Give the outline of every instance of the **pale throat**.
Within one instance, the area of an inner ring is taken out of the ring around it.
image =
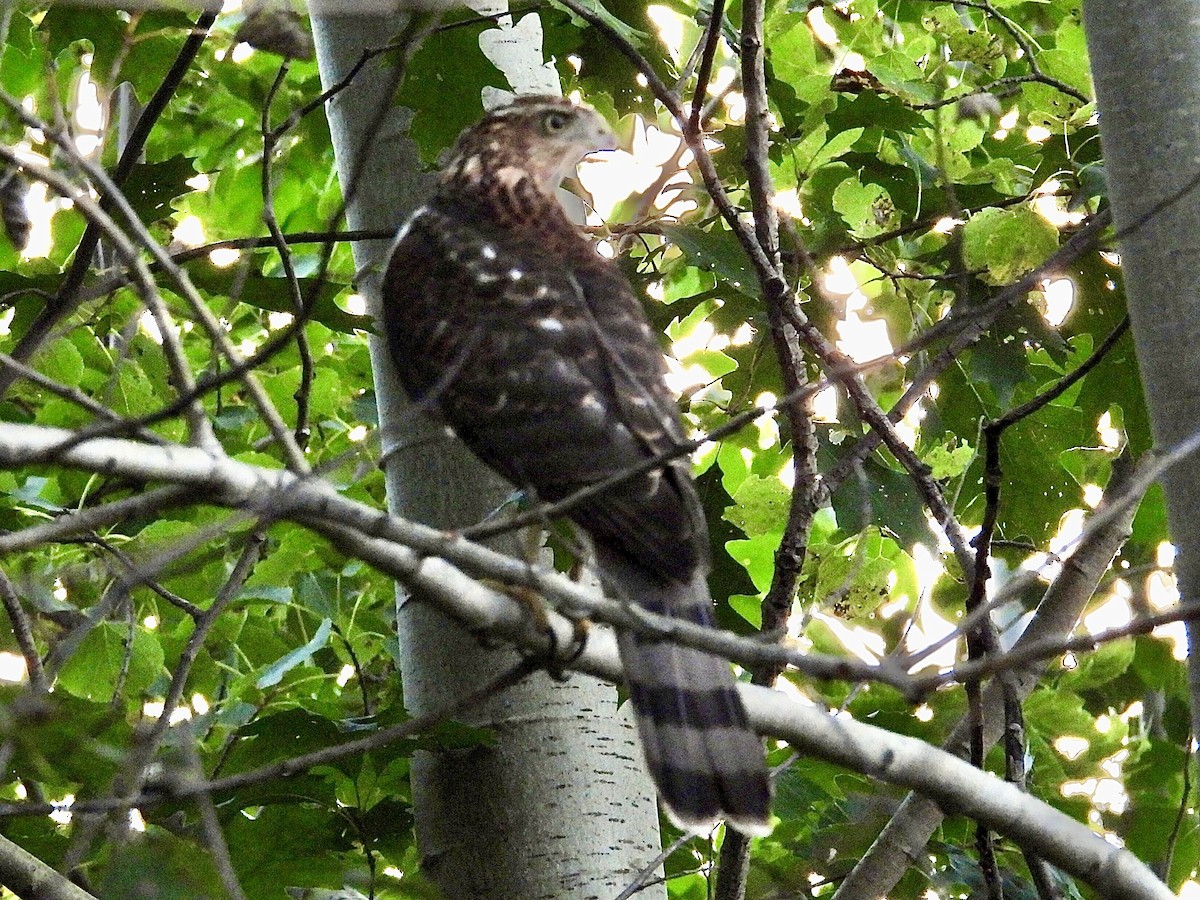
[[[534,186],[539,194],[553,203],[572,221],[578,216],[578,210],[565,205],[571,201],[561,195],[568,192],[559,190],[562,181],[576,175],[579,157],[564,154],[556,166],[540,172],[528,166],[509,164],[499,166],[491,171],[489,180],[501,186],[510,195],[517,194],[522,184]],[[486,166],[478,155],[469,155],[448,166],[442,182],[448,186],[458,185],[468,188],[479,188],[485,183],[484,174]]]
[[[563,180],[576,174],[578,163],[575,157],[564,157],[553,167],[540,171],[523,166],[507,165],[500,167],[495,174],[496,178],[507,187],[514,188],[521,180],[529,180],[544,194],[549,197],[554,197]]]

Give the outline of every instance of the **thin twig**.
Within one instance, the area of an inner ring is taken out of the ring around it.
[[[764,0],[743,0],[740,42],[741,77],[746,106],[745,122],[746,152],[743,162],[746,170],[754,220],[754,235],[774,274],[782,271],[778,234],[779,222],[773,203],[774,189],[769,170],[770,122],[765,65]],[[763,623],[771,633],[782,636],[803,557],[795,548],[807,545],[807,534],[815,509],[802,501],[811,495],[802,483],[792,497],[801,497],[801,503],[793,502],[788,527],[780,546],[789,546],[790,553],[776,553],[778,565],[773,577],[770,607],[764,603]],[[786,394],[793,395],[809,381],[796,325],[788,317],[787,308],[795,305],[785,277],[769,277],[767,272],[759,271],[759,285],[767,306],[772,340],[783,377]],[[743,900],[749,871],[750,837],[729,827],[721,848],[715,890],[716,900]],[[793,434],[804,435],[812,432],[811,401],[796,401],[783,407]],[[755,683],[772,686],[779,671],[773,666],[754,671]],[[793,464],[803,469],[805,465],[802,454]]]
[[[694,135],[701,132],[701,116],[704,105],[704,99],[708,90],[716,51],[720,41],[722,28],[724,21],[724,0],[713,0],[708,22],[703,38],[703,52],[697,73],[696,85],[691,104],[690,116],[687,123],[688,130]]]
[[[1019,302],[1051,273],[1064,267],[1096,247],[1101,234],[1111,223],[1111,213],[1107,208],[1093,216],[1054,254],[1041,266],[1002,290],[986,303],[954,312],[896,351],[900,355],[912,355],[946,338],[949,343],[912,378],[909,387],[888,412],[888,418],[893,422],[899,422],[911,407],[925,395],[931,386],[959,357],[964,350],[976,342],[1002,313]],[[863,436],[838,464],[825,474],[824,481],[829,492],[833,493],[852,472],[855,464],[864,459],[882,443],[884,437],[876,431]]]
[[[340,638],[350,660],[355,674],[355,679],[359,686],[362,699],[364,717],[369,717],[374,714],[368,691],[363,669],[353,645],[341,627],[333,622],[330,629]]]
[[[125,423],[129,421],[114,412],[106,406],[94,400],[77,388],[64,385],[30,367],[6,353],[0,352],[0,366],[65,400],[78,406],[107,421]],[[166,439],[145,428],[133,428],[129,433],[148,441],[156,443],[166,443]]]
[[[169,485],[137,493],[130,497],[100,506],[65,513],[49,521],[22,530],[0,535],[0,555],[32,549],[46,543],[66,540],[77,535],[96,532],[125,519],[134,519],[151,514],[160,514],[165,510],[191,501],[196,495],[193,487]]]
[[[1033,45],[1025,37],[1012,21],[1002,14],[987,0],[953,0],[954,5],[982,10],[987,16],[995,19],[1006,30],[1021,49],[1023,58],[1029,66],[1033,78],[1085,104],[1093,99],[1066,83],[1045,73],[1037,62],[1037,54]],[[924,2],[942,2],[942,0],[924,0]]]
[[[9,95],[0,90],[0,99],[29,127],[42,128],[55,143],[92,182],[102,189],[126,221],[130,232],[158,263],[174,283],[221,354],[236,365],[244,359],[217,317],[200,295],[185,272],[171,261],[170,257],[150,233],[128,201],[104,171],[92,162],[80,156],[75,147],[60,131],[52,129],[25,110]],[[241,379],[263,422],[279,444],[289,466],[297,471],[308,471],[308,462],[303,452],[292,439],[290,432],[259,381],[251,371],[244,371]],[[203,410],[189,404],[194,431],[203,437],[202,444],[215,444],[210,425],[203,416]],[[151,309],[160,302],[156,289],[152,289],[149,296],[144,298]],[[165,347],[170,330],[172,344],[178,343],[171,328],[161,323]],[[192,375],[185,363],[179,377],[192,385]],[[38,167],[38,178],[46,181],[45,167]],[[116,235],[120,240],[129,242],[119,230]],[[194,394],[192,389],[181,392],[185,395]],[[77,194],[74,198],[78,207],[81,199]],[[18,162],[21,167],[28,167],[28,163]],[[0,147],[0,155],[9,152]]]
[[[44,692],[48,687],[40,656],[33,635],[32,625],[7,574],[0,570],[0,599],[8,616],[12,630],[25,662],[31,689],[39,693]]]
[[[1192,808],[1191,791],[1191,771],[1195,761],[1195,753],[1185,752],[1183,756],[1182,776],[1183,784],[1179,804],[1162,863],[1162,870],[1161,874],[1164,880],[1169,880],[1178,843],[1183,830],[1183,827]],[[1187,746],[1191,747],[1193,739],[1190,734]]]
[[[114,780],[109,797],[104,799],[113,803],[106,812],[125,816],[131,808],[141,805],[132,799],[141,792],[150,771],[150,764],[170,724],[171,718],[181,701],[190,672],[213,625],[239,591],[258,560],[263,542],[262,535],[251,535],[246,542],[239,559],[209,608],[195,620],[195,625],[173,671],[171,680],[163,700],[163,710],[137,742],[125,759],[122,773]],[[88,809],[79,809],[79,813],[84,814],[84,828],[78,831],[73,847],[76,857],[86,853],[89,832],[94,833],[98,823]]]
[[[107,552],[120,562],[128,575],[132,575],[139,584],[143,585],[169,603],[182,611],[191,618],[198,619],[203,616],[204,611],[187,599],[167,589],[153,579],[147,578],[140,570],[139,566],[129,555],[106,539],[94,534],[89,534],[65,540],[66,542],[88,544],[99,547]]]
[[[626,900],[648,887],[657,882],[656,874],[667,860],[672,855],[693,839],[694,835],[685,833],[676,839],[669,845],[661,850],[657,855],[638,871],[632,879],[613,900]]]
[[[137,249],[107,213],[99,205],[59,172],[43,165],[22,159],[9,148],[0,146],[0,156],[12,166],[23,169],[32,177],[47,184],[61,195],[71,200],[78,211],[104,234],[133,271],[141,299],[153,313],[162,333],[173,387],[182,395],[190,394],[194,386],[187,361],[173,333],[168,314],[146,265],[141,261]],[[202,409],[192,402],[184,406],[193,440],[201,446],[215,441]],[[19,111],[29,125],[31,120],[14,98],[0,90],[0,102]],[[72,144],[67,152],[77,162],[81,160]],[[40,123],[41,127],[49,129],[49,124]],[[62,135],[57,133],[56,140],[62,140]],[[114,202],[119,206],[123,199]]]
[[[293,308],[293,314],[298,320],[305,317],[305,303],[290,251],[275,213],[272,167],[276,152],[277,138],[270,126],[270,113],[275,98],[286,77],[289,67],[286,60],[280,67],[264,101],[261,122],[263,146],[261,174],[261,193],[263,201],[263,217],[280,258]],[[294,396],[297,407],[296,421],[293,432],[296,443],[302,447],[307,445],[309,437],[309,402],[314,376],[314,364],[305,329],[295,328],[295,341],[301,364],[300,383]]]
[[[985,450],[985,514],[980,536],[976,538],[977,556],[975,566],[976,578],[980,577],[980,557],[978,551],[985,541],[990,547],[994,542],[993,534],[1001,475],[999,468],[999,440],[1004,430],[1019,421],[1032,415],[1061,395],[1096,367],[1108,354],[1128,329],[1127,316],[1083,363],[1042,393],[983,427]],[[1008,601],[1011,590],[1001,590],[989,599],[970,602],[965,616],[951,633],[939,639],[923,649],[912,661],[927,657],[964,633],[969,633],[994,610]]]
[[[746,252],[766,297],[790,297],[788,285],[781,271],[777,245],[759,239],[772,231],[773,209],[756,203],[754,228],[748,228],[742,220],[722,184],[713,160],[701,136],[687,134],[687,114],[679,98],[667,88],[644,56],[604,19],[575,0],[558,0],[598,29],[643,75],[651,91],[676,119],[688,143],[709,194],[721,215]],[[951,544],[960,563],[968,570],[973,563],[963,531],[928,469],[898,435],[893,425],[855,371],[853,361],[839,351],[805,316],[795,303],[786,303],[784,311],[786,318],[817,356],[826,372],[845,386],[859,414],[876,432],[913,479],[919,493]],[[820,274],[808,259],[814,290],[824,296]],[[758,182],[758,190],[766,191],[769,199],[769,177]],[[752,173],[751,190],[756,190]],[[754,92],[743,84],[748,95]],[[760,128],[765,121],[760,117]]]
[[[199,809],[202,831],[213,863],[230,900],[245,900],[245,894],[237,877],[223,832],[215,804],[210,793],[201,792],[193,796]],[[193,733],[191,740],[180,741],[189,771],[187,778],[203,781],[204,773],[196,746],[197,736]]]

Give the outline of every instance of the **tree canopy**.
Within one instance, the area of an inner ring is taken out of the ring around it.
[[[1105,889],[1060,862],[1077,833],[1059,818],[1033,819],[1034,841],[1005,831],[1001,813],[956,803],[953,782],[920,812],[902,796],[922,775],[873,755],[887,734],[924,741],[932,791],[952,737],[969,761],[1020,787],[1032,809],[1052,808],[1132,853],[1180,896],[1200,896],[1184,634],[1159,472],[1131,338],[1079,0],[732,0],[514,2],[510,14],[424,9],[362,56],[390,69],[426,172],[496,91],[519,89],[495,64],[494,46],[518,32],[536,41],[565,94],[590,103],[617,128],[626,149],[581,171],[590,231],[640,291],[663,338],[715,547],[711,586],[725,636],[677,635],[732,657],[758,685],[866,726],[850,748],[819,734],[797,754],[759,719],[777,775],[774,833],[747,846],[725,830],[685,841],[663,820],[669,897],[722,896],[892,897],[1090,897]],[[424,589],[490,637],[513,638],[522,619],[494,583],[534,578],[527,567],[468,541],[513,524],[506,515],[452,536],[386,516],[377,412],[352,240],[387,240],[402,217],[350,233],[324,109],[342,86],[323,88],[303,18],[277,8],[256,24],[242,10],[4,4],[0,70],[0,352],[0,761],[0,882],[40,860],[100,897],[308,896],[349,888],[376,898],[434,898],[413,833],[410,765],[414,750],[487,747],[489,734],[446,715],[408,720],[397,668],[394,580]],[[628,611],[561,577],[535,582],[552,606],[629,626]],[[557,569],[571,569],[570,541],[551,537]],[[744,885],[735,861],[750,853]]]

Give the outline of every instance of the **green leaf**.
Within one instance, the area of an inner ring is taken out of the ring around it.
[[[929,84],[921,68],[901,50],[890,50],[874,56],[868,61],[869,71],[876,76],[886,88],[919,102],[930,102],[937,98],[937,88]]]
[[[706,372],[711,381],[735,371],[738,366],[737,362],[726,354],[716,350],[702,349],[687,355],[679,361],[685,366],[698,366]]]
[[[101,622],[89,632],[59,672],[57,682],[62,688],[83,699],[103,702],[112,700],[123,671],[127,669],[122,689],[126,695],[136,697],[142,694],[161,673],[164,665],[164,652],[155,634],[139,626],[129,627],[109,622]]]
[[[325,647],[328,643],[332,622],[327,618],[322,621],[312,639],[303,646],[290,652],[268,667],[259,677],[256,682],[256,686],[261,690],[278,684],[285,674],[300,664],[308,662],[316,651]]]
[[[833,208],[838,211],[853,233],[864,238],[883,233],[893,220],[895,208],[888,194],[880,185],[871,183],[863,184],[853,177],[842,181],[833,192]]]
[[[11,95],[21,97],[31,94],[45,82],[46,61],[39,45],[35,45],[33,37],[34,30],[30,19],[20,11],[14,10],[11,14],[3,60],[0,64],[0,84]]]
[[[762,629],[762,601],[758,596],[734,595],[729,598],[729,604],[732,609],[756,629]]]
[[[862,531],[876,521],[886,522],[889,530],[906,546],[919,543],[936,549],[936,541],[926,522],[924,508],[909,476],[873,463],[864,467],[866,485],[855,479],[848,479],[831,498],[839,527],[849,531]],[[864,501],[868,508],[864,511]]]
[[[865,132],[863,127],[847,129],[836,134],[817,149],[804,167],[805,171],[812,171],[848,153]]]
[[[41,358],[39,362],[39,368],[45,375],[66,386],[78,386],[85,370],[83,357],[70,340],[60,340],[55,342]]]
[[[192,261],[188,266],[189,276],[196,287],[216,296],[229,296],[237,286],[236,296],[239,301],[263,310],[292,313],[295,309],[288,284],[283,277],[271,277],[252,271],[247,273],[238,266],[220,268],[205,259]],[[316,278],[299,278],[301,292],[306,302],[313,303],[313,293],[319,287],[311,319],[335,331],[350,334],[360,331],[374,331],[372,319],[365,315],[352,315],[338,306],[335,300],[344,290],[343,285],[327,280],[318,285]]]
[[[136,366],[126,365],[120,370],[117,380],[117,388],[111,400],[111,408],[121,415],[136,416],[144,414],[165,402],[166,398],[157,396],[153,385],[144,372],[139,370]]]
[[[1164,741],[1151,740],[1149,748],[1127,767],[1127,788],[1132,792],[1131,807],[1121,823],[1119,831],[1129,850],[1147,859],[1162,859],[1174,839],[1172,829],[1165,824],[1176,821],[1184,796],[1185,778],[1184,771],[1189,761],[1184,749]],[[1182,834],[1192,833],[1194,829],[1184,829]]]
[[[313,770],[313,774],[329,777],[334,783],[338,803],[342,806],[366,812],[397,794],[406,794],[410,765],[409,760],[403,756],[388,763],[382,772],[376,770],[374,755],[368,754],[363,756],[357,772],[346,774],[333,767],[320,767]]]
[[[774,555],[782,537],[782,533],[760,535],[749,540],[736,540],[728,541],[725,546],[727,551],[732,558],[745,568],[757,590],[765,593],[770,587],[774,571]]]
[[[479,37],[482,31],[492,27],[491,22],[440,29],[425,40],[409,62],[398,98],[398,104],[415,110],[410,132],[426,162],[432,165],[440,152],[450,146],[462,130],[479,118],[483,111],[480,92],[486,87],[507,88],[504,77],[480,50]],[[447,60],[455,61],[451,78],[445,66]]]
[[[156,900],[192,900],[199,897],[218,897],[227,894],[211,856],[190,840],[178,837],[163,829],[154,829],[135,841],[122,842],[115,847],[97,895],[103,897],[152,897]]]
[[[923,462],[930,467],[930,474],[935,480],[942,481],[958,477],[964,474],[976,456],[977,450],[965,442],[958,446],[956,441],[952,440],[946,444],[940,444],[923,453],[921,457]]]
[[[1074,87],[1086,96],[1093,97],[1095,93],[1088,64],[1086,40],[1081,24],[1076,21],[1066,21],[1058,29],[1055,36],[1057,46],[1053,49],[1045,50],[1038,54],[1038,64],[1046,75],[1060,80]]]
[[[112,750],[129,746],[133,731],[130,722],[124,715],[116,715],[109,701],[92,702],[81,699],[64,689],[54,691],[46,697],[35,716],[24,716],[15,737],[13,770],[51,785],[98,784],[109,781],[125,758]],[[28,692],[28,686],[6,683],[0,690],[0,695],[8,708],[21,701],[17,692]]]
[[[635,48],[641,47],[644,41],[649,40],[649,35],[630,26],[623,20],[610,13],[603,3],[598,0],[579,0],[579,5],[590,13],[597,16],[623,40]],[[558,7],[565,9],[574,16],[574,12],[565,7]],[[592,27],[587,25],[581,19],[581,24],[585,27]]]
[[[764,24],[769,56],[769,62],[774,75],[783,81],[794,84],[819,72],[815,41],[805,15],[799,12],[788,12],[781,15],[771,15]]]
[[[1025,712],[1027,727],[1034,729],[1050,738],[1063,735],[1075,736],[1090,740],[1095,738],[1095,719],[1083,706],[1082,700],[1076,695],[1068,691],[1052,690],[1048,688],[1037,688],[1025,702]]]
[[[1095,651],[1079,657],[1075,669],[1064,671],[1059,680],[1063,686],[1076,691],[1082,691],[1103,685],[1124,674],[1133,662],[1135,656],[1136,644],[1132,638],[1124,638],[1103,644]]]
[[[1058,249],[1058,233],[1054,226],[1029,208],[1006,209],[991,208],[982,211],[971,217],[963,229],[963,246],[964,260],[969,269],[985,269],[984,280],[991,284],[1008,284],[1039,266]]]
[[[341,380],[338,373],[329,368],[319,368],[315,373],[309,392],[308,400],[311,417],[318,420],[327,417],[337,417],[345,414]],[[295,396],[300,387],[301,373],[298,367],[264,380],[266,388],[274,404],[281,410],[295,409],[296,404]]]
[[[195,190],[185,183],[197,174],[192,160],[180,154],[164,161],[155,163],[143,163],[134,166],[124,186],[124,192],[131,205],[143,222],[148,225],[169,217],[173,214],[172,201]]]
[[[1062,466],[1080,486],[1095,485],[1105,485],[1108,481],[1115,452],[1106,448],[1095,448],[1077,447],[1066,451],[1060,456]]]
[[[240,815],[230,817],[225,824],[225,833],[231,856],[246,896],[254,898],[285,897],[284,888],[292,885],[330,887],[341,886],[346,876],[347,856],[353,844],[346,831],[344,815],[331,804],[327,807],[316,804],[266,805],[253,819]],[[222,891],[210,896],[222,896]]]
[[[312,714],[302,709],[290,709],[258,718],[241,728],[238,733],[240,739],[233,747],[227,759],[226,769],[233,773],[249,771],[296,755],[315,751],[344,739],[335,722],[325,717]]]
[[[39,32],[45,36],[48,50],[54,57],[78,41],[86,41],[93,49],[92,70],[106,74],[111,71],[121,49],[125,25],[116,10],[99,7],[85,7],[73,8],[55,5],[50,7],[40,23]]]
[[[763,477],[752,474],[742,481],[733,496],[734,504],[726,508],[724,518],[745,532],[748,537],[753,538],[766,534],[782,534],[788,518],[791,491],[777,478]]]
[[[148,101],[178,57],[183,44],[192,31],[194,20],[184,9],[146,9],[135,21],[136,30],[133,36],[126,37],[122,49],[122,63],[113,83],[127,82],[132,85],[139,100],[144,103]],[[109,70],[99,73],[102,81],[108,78]]]
[[[1134,658],[1131,667],[1143,684],[1153,691],[1166,691],[1171,682],[1178,677],[1180,669],[1178,662],[1174,659],[1170,644],[1166,641],[1148,636],[1140,636],[1134,639],[1136,647]]]
[[[733,234],[717,225],[707,230],[689,226],[664,225],[661,229],[665,237],[680,249],[691,264],[702,270],[714,272],[723,282],[751,297],[759,296],[758,280],[744,249]]]
[[[875,529],[869,529],[861,535],[831,552],[823,553],[818,562],[815,595],[818,604],[824,605],[837,615],[852,620],[868,619],[891,595],[891,587],[902,559],[907,562],[899,567],[907,570],[906,591],[914,601],[917,596],[915,573],[911,561],[890,538],[885,538]]]

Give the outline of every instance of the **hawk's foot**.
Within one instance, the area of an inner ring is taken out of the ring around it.
[[[521,605],[529,616],[533,628],[545,638],[546,648],[544,653],[535,653],[530,656],[542,657],[541,664],[551,676],[559,680],[566,679],[566,669],[578,659],[585,649],[590,623],[585,619],[573,620],[572,638],[566,647],[560,647],[559,639],[549,620],[547,605],[541,595],[532,589],[524,586],[503,585],[489,582],[488,586],[503,593]]]

